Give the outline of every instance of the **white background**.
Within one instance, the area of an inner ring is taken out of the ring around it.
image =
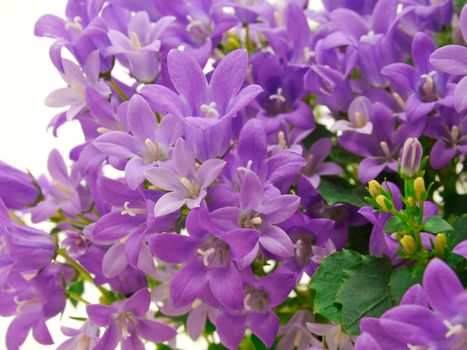
[[[65,85],[50,61],[48,51],[52,41],[46,38],[38,38],[33,35],[34,24],[40,16],[47,13],[64,17],[65,0],[15,0],[13,1],[4,1],[0,15],[0,160],[24,170],[28,169],[36,176],[46,172],[47,152],[56,147],[66,157],[70,149],[81,142],[83,138],[77,122],[68,123],[60,129],[59,138],[55,138],[46,129],[50,120],[58,111],[45,106],[43,101],[50,92]],[[61,320],[56,318],[47,323],[57,344],[65,339],[59,330],[61,324],[72,326],[73,322],[66,317]],[[0,318],[0,350],[5,349],[4,338],[10,319]],[[36,343],[30,336],[22,349],[31,350],[51,349],[55,346],[44,347]],[[196,346],[190,345],[187,341],[182,341],[187,349],[194,350]],[[83,309],[69,313],[75,316],[83,315]],[[313,5],[320,6],[319,1],[312,0]]]

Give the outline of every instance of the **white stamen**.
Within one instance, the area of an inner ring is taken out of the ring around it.
[[[282,93],[283,93],[283,91],[281,87],[279,87],[276,92],[276,94],[273,94],[269,96],[269,99],[272,100],[277,100],[279,102],[285,103],[286,101],[286,100]]]
[[[83,30],[83,28],[81,24],[82,19],[78,16],[73,17],[73,21],[68,21],[65,25],[65,29],[69,30],[72,29],[77,33],[80,34]]]
[[[401,97],[397,92],[393,92],[393,94],[392,94],[394,98],[398,104],[401,108],[405,109],[405,103],[403,99]]]
[[[247,311],[251,311],[252,309],[251,304],[250,306],[249,302],[252,297],[250,293],[249,293],[245,296],[244,303],[244,307]]]
[[[260,225],[262,224],[262,220],[261,217],[257,216],[254,217],[250,219],[250,223],[256,226],[256,225]]]
[[[248,166],[244,167],[242,166],[237,168],[237,171],[242,171],[247,172],[251,171],[251,167],[253,163],[253,161],[252,160],[248,160],[247,165]]]
[[[450,133],[452,141],[456,142],[458,140],[460,132],[459,131],[459,127],[456,125],[455,125],[451,128],[451,132]]]
[[[190,181],[185,177],[181,177],[180,180],[181,184],[188,190],[191,197],[192,198],[196,198],[198,195],[198,189],[195,183]]]
[[[130,208],[129,205],[130,204],[129,201],[126,201],[123,206],[125,208],[121,211],[121,215],[128,215],[132,217],[134,217],[138,214],[143,214],[147,211],[144,209],[134,208]]]
[[[369,41],[374,38],[375,34],[373,30],[371,30],[366,34],[361,36],[361,40],[364,41]]]
[[[194,19],[191,15],[187,15],[186,17],[189,22],[189,23],[186,28],[187,31],[192,31],[192,29],[197,28],[201,28],[202,30],[203,24],[201,21],[197,20]]]
[[[286,149],[287,149],[287,144],[285,136],[285,133],[283,131],[279,131],[278,134],[278,143],[281,148]]]
[[[131,42],[132,48],[136,51],[142,48],[142,46],[138,36],[136,32],[131,32],[130,31],[129,36]]]
[[[450,321],[446,320],[443,321],[443,322],[446,327],[448,328],[448,332],[446,332],[445,337],[448,338],[454,335],[460,335],[463,333],[464,329],[462,325],[461,324],[453,325]]]
[[[390,151],[388,146],[386,142],[385,141],[381,141],[380,144],[380,146],[382,150],[385,155],[385,156],[390,157]]]
[[[215,249],[212,247],[203,252],[203,250],[198,248],[196,252],[202,256],[203,256],[203,262],[204,266],[208,267],[209,265],[209,256],[214,253],[215,253]]]
[[[424,79],[431,84],[433,84],[433,77],[438,73],[435,71],[431,71],[427,74],[423,74],[422,73],[421,78]]]
[[[315,57],[315,52],[308,47],[305,47],[303,50],[303,60],[306,64],[310,59]]]
[[[364,127],[367,123],[368,122],[368,118],[359,112],[357,112],[354,114],[355,118],[354,123],[356,127],[360,128]]]
[[[217,107],[216,102],[211,102],[208,104],[202,104],[201,106],[201,110],[205,115],[205,117],[210,118],[219,118],[219,114],[216,108]]]
[[[100,127],[96,129],[97,132],[101,134],[112,131],[113,130],[104,127]]]

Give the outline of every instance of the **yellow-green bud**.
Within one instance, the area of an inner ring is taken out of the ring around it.
[[[404,252],[411,254],[415,253],[417,250],[417,246],[414,238],[410,235],[405,235],[400,239],[400,243],[403,248]]]
[[[447,244],[447,240],[445,234],[441,233],[438,233],[435,240],[435,247],[436,251],[440,254],[443,254],[446,248]]]
[[[383,189],[379,182],[375,180],[371,180],[368,184],[368,188],[369,192],[372,197],[376,197],[380,194]]]
[[[382,211],[386,212],[390,212],[392,208],[392,205],[388,199],[383,195],[379,195],[376,197],[376,201]]]
[[[407,198],[407,201],[410,206],[415,206],[415,199],[411,196]]]
[[[426,192],[424,179],[421,177],[417,177],[414,182],[414,188],[416,200],[419,202],[422,202],[425,198],[425,192]]]

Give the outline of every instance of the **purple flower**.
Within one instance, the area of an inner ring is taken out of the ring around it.
[[[456,156],[467,154],[467,116],[456,112],[453,108],[442,108],[439,117],[429,119],[425,132],[426,135],[436,139],[436,141],[431,150],[430,155],[430,164],[435,169],[440,169],[448,165]]]
[[[349,107],[348,112],[348,120],[337,120],[330,129],[333,131],[355,131],[364,134],[371,134],[373,127],[372,123],[369,121],[372,107],[372,104],[368,98],[364,96],[359,96],[353,100]]]
[[[52,182],[49,183],[45,178],[40,178],[38,182],[41,187],[45,199],[37,204],[34,208],[31,209],[32,217],[33,222],[41,222],[55,215],[60,208],[65,214],[72,215],[81,213],[83,209],[87,209],[87,195],[84,189],[80,184],[82,179],[76,166],[72,169],[71,174],[69,174],[65,163],[61,155],[57,150],[52,150],[48,159],[48,171],[52,178]]]
[[[205,161],[197,168],[194,156],[187,144],[183,139],[179,139],[177,142],[173,151],[173,168],[162,166],[148,169],[143,172],[147,180],[157,187],[168,192],[161,197],[157,202],[154,209],[154,213],[156,217],[170,214],[181,208],[185,204],[191,209],[199,207],[201,202],[206,195],[208,186],[219,176],[226,162],[220,159],[212,159]]]
[[[165,233],[150,238],[150,247],[155,256],[163,261],[174,264],[182,263],[182,267],[173,277],[170,289],[171,300],[175,307],[181,307],[194,302],[208,285],[213,295],[223,306],[232,310],[238,310],[242,308],[242,297],[243,293],[241,278],[234,261],[240,261],[248,255],[257,243],[259,233],[254,229],[238,229],[233,231],[221,233],[211,222],[206,206],[199,208],[193,209],[187,217],[187,228],[189,236]]]
[[[7,208],[16,210],[17,209],[24,209],[28,206],[33,204],[38,198],[40,194],[39,189],[33,184],[34,178],[30,175],[6,164],[6,163],[0,161],[0,197]]]
[[[99,79],[100,66],[99,65],[99,56],[97,50],[88,56],[82,71],[78,65],[67,59],[62,59],[63,69],[63,73],[59,73],[68,85],[67,87],[56,90],[48,95],[45,102],[48,107],[61,107],[70,106],[66,113],[67,120],[70,120],[76,117],[83,109],[86,105],[86,98],[85,94],[88,86],[93,87],[102,97],[107,97],[111,92],[109,87],[104,82]]]
[[[337,175],[342,173],[342,168],[336,164],[331,162],[323,162],[327,157],[331,151],[332,147],[332,139],[328,138],[322,138],[315,142],[305,156],[307,160],[307,164],[305,166],[302,170],[302,174],[306,177],[315,188],[318,188],[320,181],[320,176],[328,176]]]
[[[283,336],[277,345],[277,349],[286,350],[306,350],[311,347],[322,348],[322,343],[307,329],[306,325],[313,320],[313,316],[309,310],[300,310],[294,314],[287,324],[280,329],[279,334]]]
[[[182,135],[183,128],[178,118],[171,116],[167,116],[158,124],[153,112],[145,100],[140,95],[134,95],[129,102],[127,115],[128,127],[133,135],[120,131],[109,131],[100,136],[94,141],[94,145],[104,154],[124,160],[130,159],[125,166],[126,181],[131,189],[135,189],[144,182],[144,170],[151,168],[152,166],[160,164],[169,158],[169,150]]]
[[[377,177],[383,170],[388,169],[393,171],[397,171],[397,162],[400,145],[396,140],[394,134],[394,118],[388,108],[380,103],[376,103],[373,108],[371,113],[370,120],[373,125],[373,134],[367,135],[354,131],[348,131],[339,137],[339,142],[342,147],[350,152],[358,155],[364,157],[359,166],[359,178],[362,183],[366,183],[371,180]]]
[[[397,306],[383,314],[380,319],[366,318],[362,319],[360,327],[364,335],[364,340],[357,342],[356,350],[373,350],[372,344],[377,343],[382,350],[389,349],[394,350],[412,348],[461,349],[467,346],[466,340],[467,332],[465,328],[465,321],[467,317],[467,311],[465,307],[467,299],[467,294],[458,278],[448,265],[435,257],[427,266],[423,279],[423,289],[418,285],[411,288],[404,297],[400,306]]]
[[[92,350],[98,342],[99,338],[99,328],[91,322],[92,321],[87,320],[80,329],[74,329],[66,327],[61,328],[63,334],[71,338],[59,345],[57,350],[74,350],[78,349],[83,350]]]
[[[170,327],[164,324],[146,317],[150,304],[150,294],[147,289],[142,289],[133,295],[128,299],[116,302],[111,305],[88,305],[86,309],[91,321],[98,326],[107,328],[93,350],[112,350],[116,348],[119,343],[123,348],[145,348],[141,338],[145,339],[149,341],[159,343],[167,341],[175,337],[176,331]]]
[[[464,112],[467,108],[467,95],[465,92],[467,89],[467,47],[459,45],[448,45],[435,50],[430,57],[430,63],[438,70],[446,73],[463,77],[457,84],[454,93],[454,105],[457,111],[460,113]],[[464,5],[460,17],[460,25],[464,41],[467,42],[467,7]]]
[[[341,329],[340,325],[333,323],[329,324],[315,323],[307,323],[307,327],[309,331],[314,334],[323,337],[329,350],[353,350],[353,342],[355,337],[350,335],[345,334]]]
[[[147,83],[154,81],[159,73],[159,64],[161,43],[159,39],[166,29],[174,22],[175,18],[170,16],[163,17],[155,23],[151,23],[147,12],[141,11],[132,16],[129,21],[126,35],[118,30],[109,30],[108,35],[112,45],[106,49],[106,55],[123,55],[128,62],[131,74],[139,81]]]
[[[434,52],[436,48],[431,38],[427,35],[423,33],[417,33],[414,37],[412,44],[412,56],[415,64],[415,68],[403,63],[395,63],[387,66],[381,71],[391,82],[392,89],[405,101],[405,108],[408,120],[414,121],[426,116],[435,108],[439,105],[443,105],[448,106],[452,105],[452,98],[449,93],[448,78],[446,74],[436,70],[429,61],[430,55]]]
[[[278,331],[280,321],[278,316],[274,313],[272,309],[282,303],[295,285],[295,276],[291,274],[275,272],[256,281],[250,271],[245,271],[244,294],[244,310],[239,313],[222,312],[213,320],[222,343],[230,349],[237,349],[244,335],[247,325],[255,335],[260,338],[267,347],[271,347],[274,341]]]
[[[251,229],[259,232],[259,240],[252,248],[250,252],[241,263],[242,267],[248,265],[254,258],[257,255],[260,245],[268,252],[280,257],[288,257],[293,255],[293,244],[290,238],[285,231],[277,225],[281,223],[290,217],[297,209],[299,205],[299,198],[294,195],[282,195],[278,190],[271,186],[266,188],[256,174],[248,170],[243,180],[240,190],[238,207],[225,207],[213,211],[211,218],[215,226],[227,232],[241,228],[246,229]]]

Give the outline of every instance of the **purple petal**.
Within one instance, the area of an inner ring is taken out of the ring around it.
[[[260,207],[259,212],[263,214],[264,220],[270,224],[276,224],[280,223],[284,221],[294,214],[298,207],[300,203],[300,198],[295,195],[281,195],[277,196],[266,202]]]
[[[105,305],[99,304],[92,305],[86,305],[86,311],[88,315],[92,322],[99,326],[107,326],[112,320],[112,315],[119,310],[114,306]]]
[[[219,335],[221,342],[230,349],[237,349],[240,343],[244,336],[246,328],[246,321],[245,316],[236,316],[230,315],[226,313],[221,313],[215,320],[216,329]]]
[[[127,311],[132,311],[136,316],[140,317],[144,316],[147,311],[148,311],[151,300],[151,297],[149,292],[145,287],[131,296],[125,303],[123,309]]]
[[[231,100],[227,108],[227,112],[224,116],[224,118],[228,117],[233,116],[242,109],[246,106],[258,96],[263,90],[259,85],[249,85],[240,91],[240,92],[236,97]]]
[[[72,186],[68,173],[66,165],[61,155],[58,150],[55,149],[50,152],[47,165],[49,172],[53,179],[57,180],[64,185]]]
[[[185,266],[174,275],[172,281],[170,288],[170,296],[175,307],[181,307],[189,304],[199,297],[206,285],[207,281],[207,277],[205,269],[198,265],[191,264],[186,266]]]
[[[356,342],[355,345],[354,350],[383,350],[378,344],[375,339],[374,339],[367,333],[363,333],[358,337]]]
[[[141,94],[148,99],[149,103],[154,110],[165,115],[170,114],[177,117],[183,117],[183,110],[184,112],[183,102],[180,97],[175,92],[164,86],[160,85],[147,85],[141,90]]]
[[[455,315],[455,310],[452,309],[451,302],[457,295],[463,292],[463,287],[457,276],[451,268],[445,263],[435,257],[428,265],[424,274],[423,281],[423,286],[431,306],[437,311],[448,317]]]
[[[114,350],[117,346],[121,339],[121,330],[119,326],[118,326],[116,322],[114,322],[108,326],[103,335],[99,341],[93,349],[94,350]]]
[[[207,321],[208,309],[202,304],[194,309],[189,313],[187,320],[187,330],[190,337],[193,341],[197,340],[201,335],[204,330]]]
[[[154,167],[144,171],[144,175],[147,180],[157,187],[169,191],[174,191],[178,190],[182,188],[179,175],[171,169],[163,167]]]
[[[448,148],[442,139],[438,139],[434,145],[431,150],[430,157],[430,163],[433,168],[437,170],[442,168],[448,165],[455,156],[457,151],[454,147]]]
[[[224,160],[218,159],[209,159],[201,164],[198,170],[197,175],[198,180],[200,181],[203,187],[207,187],[219,176],[223,169],[226,163]]]
[[[440,48],[435,51],[430,57],[430,63],[437,69],[444,72],[454,75],[467,75],[467,47],[462,46],[458,45],[449,45]]]
[[[156,118],[153,112],[146,101],[142,97],[138,95],[134,95],[131,99],[129,103],[128,110],[128,123],[133,135],[140,139],[143,143],[147,139],[154,140],[156,131],[157,123]]]
[[[243,294],[242,281],[239,273],[233,264],[231,263],[226,269],[218,268],[213,270],[209,282],[210,288],[215,298],[225,307],[232,310],[240,310],[243,306]]]
[[[120,243],[117,243],[111,247],[106,253],[103,258],[102,267],[102,271],[104,275],[108,278],[114,277],[122,272],[126,267],[128,263],[126,257],[124,253],[124,245]]]
[[[186,199],[180,194],[176,192],[171,192],[162,196],[157,202],[154,208],[154,215],[157,217],[164,216],[173,213],[182,207],[186,203]]]
[[[463,78],[462,79],[457,85],[454,92],[454,102],[456,110],[460,113],[464,112],[467,108],[467,76]]]
[[[39,36],[45,36],[55,38],[66,39],[67,29],[66,31],[65,24],[66,23],[63,19],[53,15],[45,15],[41,17],[36,23],[34,29],[34,35]]]
[[[401,305],[406,304],[412,304],[419,305],[424,307],[428,307],[428,300],[425,292],[420,284],[416,284],[409,289],[407,291],[404,295],[400,302]]]
[[[220,62],[214,71],[210,82],[209,87],[211,93],[219,111],[225,111],[231,98],[237,95],[245,79],[248,62],[248,55],[245,49],[238,49],[230,53],[224,58]]]
[[[159,259],[168,263],[177,264],[188,260],[192,258],[198,240],[179,234],[164,233],[153,236],[149,240],[149,245],[153,254]]]
[[[102,152],[107,155],[113,156],[121,158],[130,158],[136,155],[138,151],[135,145],[133,136],[121,131],[111,131],[104,134],[100,136],[94,141],[94,145]]]
[[[259,239],[260,244],[269,252],[276,255],[280,257],[288,257],[294,255],[294,247],[293,243],[288,235],[281,228],[271,225],[262,228],[261,235]]]
[[[194,58],[185,52],[173,49],[169,53],[167,59],[168,68],[171,80],[176,89],[183,98],[193,107],[197,107],[206,102],[207,86],[207,81],[201,68]]]
[[[251,331],[259,338],[260,338],[267,347],[271,348],[273,344],[277,334],[280,322],[279,317],[273,312],[267,312],[269,313],[262,314],[258,313],[252,314],[249,317]]]
[[[458,244],[453,248],[453,252],[458,255],[462,256],[465,258],[467,258],[467,240],[464,240]]]
[[[418,32],[414,37],[412,43],[412,56],[415,66],[422,72],[427,73],[432,70],[431,66],[429,63],[429,58],[432,53],[437,49],[433,42],[431,38],[426,34],[422,32]]]
[[[252,172],[248,172],[245,177],[242,183],[240,191],[240,202],[241,208],[245,209],[246,208],[255,210],[260,207],[263,201],[264,195],[264,185],[256,174]]]
[[[237,261],[242,259],[252,251],[258,242],[259,237],[259,233],[257,230],[247,229],[239,229],[241,228],[223,233],[219,237],[228,244],[230,248],[233,255],[233,259]]]
[[[360,162],[358,173],[359,179],[361,183],[365,184],[374,179],[382,172],[385,167],[385,163],[381,163],[377,160],[372,158],[366,158]]]
[[[151,342],[160,343],[168,341],[172,339],[177,335],[176,331],[172,328],[162,323],[153,320],[143,319],[138,319],[136,324],[138,332],[143,338]]]

